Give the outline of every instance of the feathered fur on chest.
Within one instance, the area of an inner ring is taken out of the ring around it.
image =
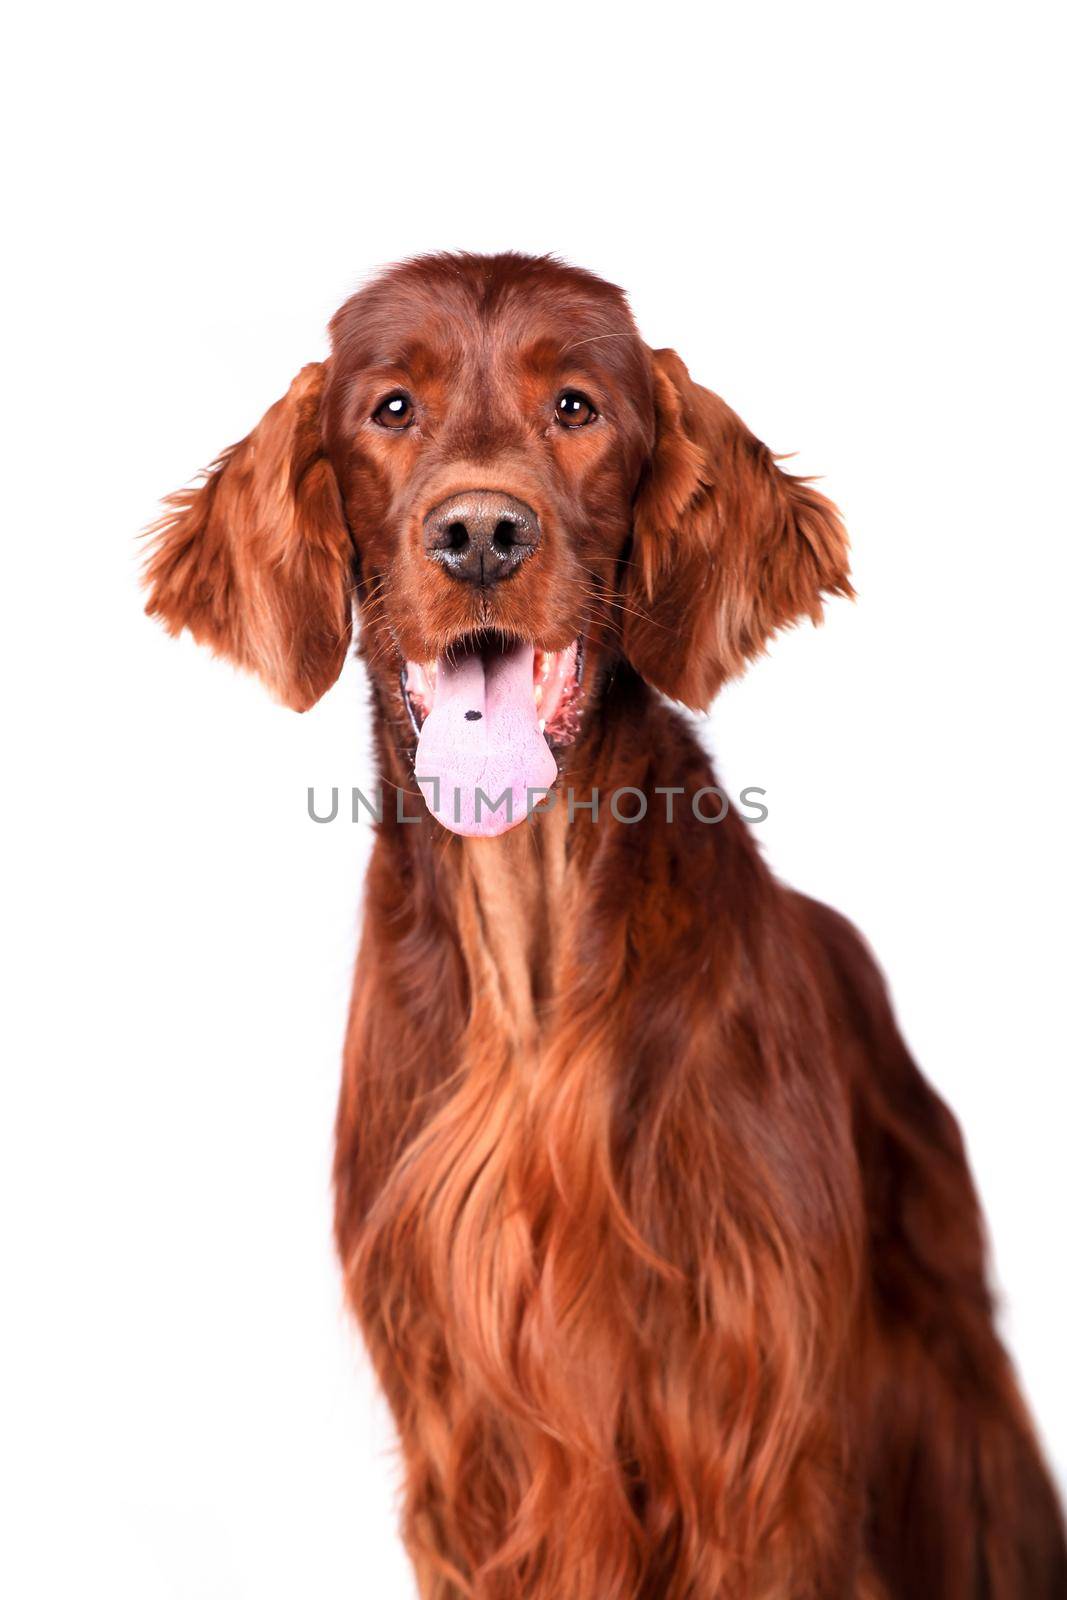
[[[639,916],[621,923],[612,914],[626,860],[578,860],[563,817],[493,840],[457,845],[438,872],[432,904],[388,855],[372,867],[369,891],[377,924],[360,957],[338,1131],[338,1232],[352,1299],[397,1421],[408,1465],[408,1545],[438,1572],[442,1546],[462,1550],[463,1584],[489,1560],[518,1586],[537,1563],[553,1565],[546,1593],[633,1593],[654,1526],[659,1549],[675,1527],[705,1525],[709,1581],[721,1582],[781,1494],[790,1456],[767,1450],[767,1424],[809,1430],[831,1370],[825,1358],[839,1330],[823,1301],[824,1256],[848,1253],[849,1241],[824,1226],[812,1237],[790,1235],[796,1205],[782,1203],[777,1154],[744,1147],[761,1097],[783,1099],[782,1064],[756,1059],[739,1010],[740,956],[720,939],[718,972],[702,950],[686,951],[694,907],[714,911],[712,884],[695,900],[668,884],[675,924],[666,928],[656,894],[629,868],[627,901]],[[420,1575],[428,1593],[518,1596],[523,1588],[433,1588],[430,1568]],[[805,1137],[827,1133],[826,1108]],[[586,1589],[574,1579],[590,1563]]]

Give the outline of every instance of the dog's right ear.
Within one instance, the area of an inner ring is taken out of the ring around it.
[[[170,498],[167,511],[152,530],[154,540],[143,578],[150,595],[145,609],[175,635],[187,628],[197,641],[260,676],[280,701],[302,712],[314,704],[339,676],[350,641],[353,549],[336,480],[323,448],[319,417],[327,364],[317,362],[302,369],[283,398],[270,409],[249,436],[222,454],[201,483]]]

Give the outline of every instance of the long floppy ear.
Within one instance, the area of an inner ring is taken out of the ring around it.
[[[304,366],[283,398],[270,409],[248,437],[222,454],[199,485],[170,497],[167,511],[153,529],[154,541],[143,578],[150,595],[145,609],[175,635],[184,628],[215,652],[260,675],[278,699],[301,712],[314,704],[339,676],[350,640],[353,550],[335,477],[323,450],[319,424],[319,408],[326,371],[325,363]]]
[[[777,630],[806,617],[821,620],[823,596],[853,594],[848,578],[846,537],[835,507],[804,480],[781,471],[772,455],[718,396],[694,383],[682,361],[673,350],[653,351],[657,438],[652,461],[635,504],[633,565],[629,570],[623,645],[626,655],[645,679],[662,692],[697,709],[705,707],[725,680],[741,671]]]

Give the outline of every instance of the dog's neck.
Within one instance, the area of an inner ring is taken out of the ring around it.
[[[667,882],[693,883],[696,863],[718,847],[715,835],[744,833],[731,817],[717,828],[684,826],[683,801],[677,800],[678,825],[665,828],[657,824],[663,785],[681,796],[713,781],[709,760],[689,728],[634,674],[625,669],[609,676],[598,692],[581,742],[567,753],[550,807],[497,838],[472,839],[449,833],[425,816],[422,826],[393,826],[387,812],[381,841],[393,883],[420,884],[421,892],[408,908],[424,922],[422,936],[437,939],[448,928],[465,970],[471,1011],[493,1018],[498,1038],[509,1040],[523,1058],[534,1059],[554,1016],[564,974],[582,970],[580,942],[598,903],[613,902],[619,885],[641,881],[647,852],[654,851]],[[379,717],[379,746],[390,781],[412,794],[412,753],[395,741],[388,719]],[[625,824],[611,814],[610,797],[621,788],[642,793],[648,806],[648,823]],[[624,914],[627,920],[640,917],[640,895]],[[599,813],[592,810],[594,789],[599,797]]]
[[[472,986],[495,1011],[500,1026],[511,1035],[524,1055],[536,1050],[541,1021],[555,994],[560,931],[568,927],[568,900],[567,844],[565,812],[558,808],[495,839],[462,840],[457,851],[455,901],[458,927]]]

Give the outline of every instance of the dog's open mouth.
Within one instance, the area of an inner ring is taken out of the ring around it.
[[[477,633],[458,641],[433,663],[406,663],[401,676],[402,694],[417,735],[416,778],[432,814],[453,831],[474,836],[493,836],[521,823],[549,792],[558,772],[554,751],[574,740],[580,723],[583,652],[580,638],[560,652],[551,652],[492,633]]]
[[[579,704],[583,661],[582,639],[577,638],[564,651],[552,652],[533,648],[531,667],[532,693],[540,729],[553,748],[570,743],[576,735],[580,718]],[[416,733],[420,734],[423,724],[434,705],[438,677],[439,661],[428,663],[407,662],[400,676],[404,702]],[[454,668],[471,655],[479,656],[484,666],[493,656],[502,657],[524,649],[495,633],[470,634],[450,648],[445,659]]]

